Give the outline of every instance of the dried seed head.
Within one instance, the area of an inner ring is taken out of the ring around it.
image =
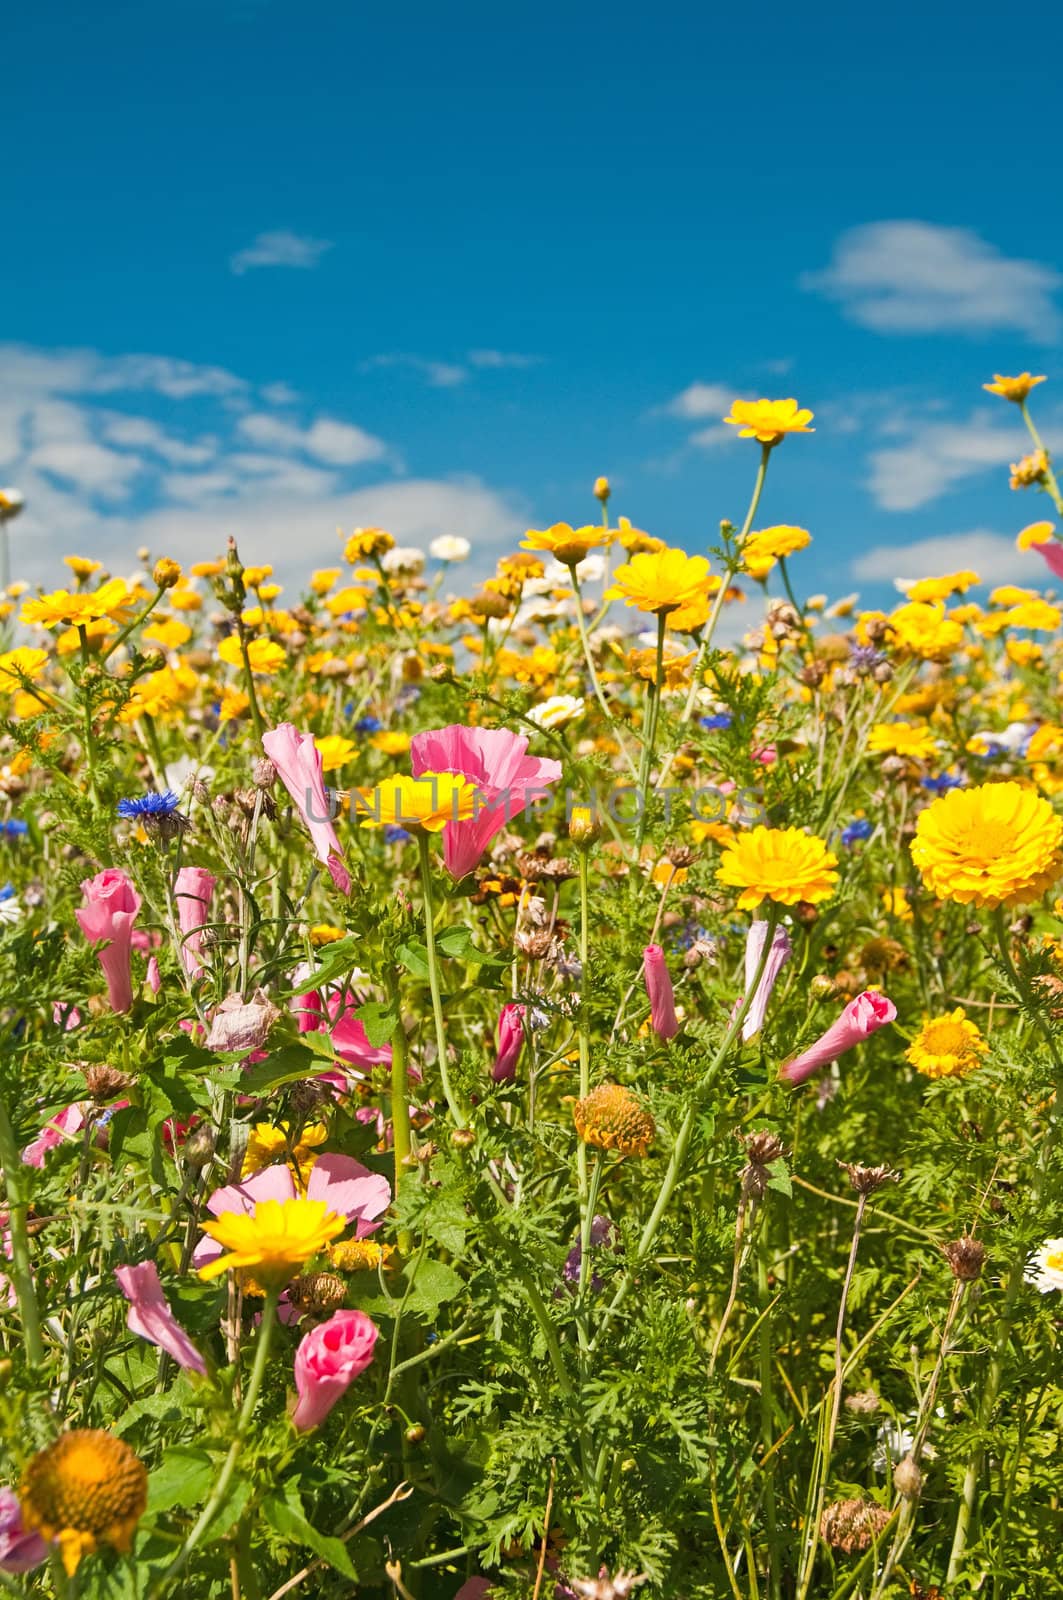
[[[886,1508],[874,1502],[854,1498],[828,1504],[823,1511],[820,1528],[821,1535],[826,1543],[845,1554],[862,1553],[871,1547],[890,1520],[890,1513]]]
[[[607,1569],[603,1564],[596,1579],[568,1579],[567,1586],[582,1600],[626,1600],[634,1588],[648,1581],[647,1576],[619,1569],[611,1578]]]
[[[924,1475],[913,1456],[908,1454],[895,1466],[893,1474],[893,1483],[898,1493],[907,1501],[915,1501],[921,1493],[924,1481]]]
[[[674,868],[681,870],[689,868],[697,858],[697,851],[691,846],[683,844],[674,844],[666,847],[665,854],[666,858]]]
[[[542,960],[549,954],[553,944],[553,935],[546,930],[534,930],[532,931],[520,931],[515,936],[515,944],[519,953],[532,960]]]
[[[254,763],[252,769],[252,780],[255,787],[264,790],[272,789],[276,781],[277,774],[276,769],[272,761],[266,757],[259,757]]]
[[[298,1277],[291,1282],[287,1291],[289,1300],[299,1309],[310,1312],[333,1312],[344,1305],[347,1294],[347,1287],[344,1281],[333,1273],[319,1272]]]
[[[975,1281],[981,1276],[986,1254],[985,1247],[981,1241],[969,1235],[965,1235],[944,1245],[943,1250],[954,1277],[963,1282]]]
[[[887,1183],[898,1182],[901,1174],[884,1165],[872,1167],[866,1167],[858,1164],[839,1161],[836,1165],[847,1172],[852,1187],[858,1194],[869,1196]]]
[[[879,1409],[880,1401],[876,1392],[872,1390],[864,1390],[847,1395],[844,1402],[847,1409],[854,1413],[868,1415],[872,1414]]]
[[[740,1178],[743,1196],[760,1199],[766,1192],[771,1175],[769,1169],[773,1163],[783,1158],[787,1152],[782,1140],[771,1131],[763,1130],[746,1135],[736,1129],[736,1136],[744,1147],[749,1164],[741,1171]]]
[[[84,1068],[84,1076],[89,1095],[96,1104],[104,1104],[132,1086],[134,1080],[127,1074],[106,1064],[94,1064]]]

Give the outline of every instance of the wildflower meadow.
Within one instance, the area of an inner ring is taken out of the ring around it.
[[[48,593],[19,581],[19,492],[0,492],[3,580],[0,668],[0,1155],[2,1170],[0,1594],[124,1600],[379,1596],[387,1600],[622,1600],[631,1593],[712,1600],[835,1600],[1059,1595],[1063,1240],[1063,602],[1063,498],[1034,417],[1041,375],[985,384],[1015,431],[1016,532],[1029,580],[979,592],[973,569],[912,581],[889,612],[804,590],[801,558],[815,530],[763,523],[762,490],[785,506],[788,461],[818,447],[815,415],[793,399],[736,399],[725,421],[745,442],[750,492],[689,551],[632,525],[603,477],[551,527],[529,530],[478,585],[469,540],[445,526],[425,551],[372,526],[340,532],[332,565],[291,591],[230,543],[183,567],[164,550],[131,552],[124,576],[73,552]]]

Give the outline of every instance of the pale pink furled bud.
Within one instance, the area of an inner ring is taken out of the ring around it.
[[[833,1025],[809,1048],[781,1066],[779,1075],[792,1085],[801,1084],[819,1070],[896,1018],[896,1007],[885,994],[874,990],[867,990],[856,996],[844,1009]]]
[[[666,1041],[671,1040],[680,1030],[675,1008],[673,987],[662,949],[659,945],[652,944],[644,949],[644,976],[651,1007],[651,1024],[658,1037]]]
[[[162,985],[162,980],[158,960],[153,953],[149,958],[147,969],[147,981],[152,993],[156,995],[160,992]]]
[[[309,832],[318,858],[327,869],[342,894],[349,894],[351,883],[341,847],[333,822],[324,779],[322,758],[311,733],[301,733],[291,724],[286,722],[262,736],[263,747]]]
[[[216,883],[216,877],[205,869],[189,866],[180,868],[174,883],[174,896],[176,903],[179,929],[181,934],[181,958],[188,976],[196,978],[202,970],[201,952],[205,927],[209,919],[210,906]]]
[[[108,868],[80,884],[86,904],[74,912],[81,930],[90,943],[107,942],[97,955],[106,980],[111,1007],[117,1014],[126,1012],[132,1007],[133,997],[130,963],[133,924],[141,906],[141,899],[127,874],[118,869]]]
[[[515,1078],[517,1064],[524,1041],[524,1031],[523,1026],[526,1008],[522,1003],[508,1003],[502,1008],[497,1025],[497,1054],[491,1075],[494,1082],[499,1083],[511,1081]]]
[[[785,929],[780,926],[775,929],[762,975],[744,1020],[742,1030],[743,1040],[748,1041],[763,1029],[768,1002],[779,974],[792,951],[791,941]],[[758,972],[768,928],[768,922],[759,920],[752,923],[747,938],[745,953],[745,980],[747,995]]]
[[[251,1051],[261,1048],[280,1012],[259,988],[248,1002],[244,1002],[240,995],[232,995],[220,1004],[213,1016],[205,1047],[214,1052]]]
[[[294,1373],[298,1399],[291,1419],[296,1429],[303,1431],[316,1427],[324,1420],[354,1379],[366,1370],[371,1363],[379,1331],[367,1315],[360,1311],[341,1309],[305,1335],[297,1348],[294,1363]]]
[[[51,1549],[40,1534],[25,1528],[19,1501],[12,1489],[5,1487],[0,1490],[0,1570],[10,1573],[29,1572],[47,1560]]]
[[[181,1367],[206,1375],[205,1361],[178,1323],[166,1299],[159,1280],[155,1262],[147,1261],[139,1264],[115,1268],[115,1275],[122,1293],[129,1302],[127,1325],[130,1330],[169,1354]]]

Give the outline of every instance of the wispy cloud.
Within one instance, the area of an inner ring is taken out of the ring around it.
[[[423,377],[430,387],[451,388],[460,386],[470,381],[475,371],[526,369],[540,364],[542,358],[536,356],[490,349],[469,350],[459,361],[447,361],[404,352],[392,352],[375,355],[360,363],[359,371],[365,374],[376,370],[405,369]]]
[[[1016,549],[1014,539],[982,528],[971,531],[931,537],[901,545],[893,544],[872,547],[854,560],[850,570],[856,581],[905,581],[944,574],[961,569],[977,570],[983,584],[992,585],[1010,581],[1043,582],[1044,567]]]
[[[230,257],[230,270],[238,276],[254,269],[275,267],[310,269],[317,266],[322,256],[333,247],[332,242],[294,233],[286,230],[259,233],[251,244]]]
[[[913,421],[897,440],[870,452],[867,486],[877,505],[888,511],[910,511],[925,505],[972,478],[1017,459],[1022,450],[1022,440],[1008,424],[1010,418],[997,422],[987,413],[975,411],[966,421]]]
[[[1056,340],[1063,326],[1054,296],[1063,284],[1063,277],[1054,267],[1035,261],[1008,257],[972,230],[911,220],[876,222],[851,229],[839,236],[829,267],[802,275],[800,286],[838,302],[849,319],[882,334],[1015,331],[1043,344]]]
[[[661,413],[685,420],[695,421],[711,417],[720,420],[729,412],[735,392],[730,386],[720,383],[699,381],[693,382],[658,409]]]
[[[320,417],[304,429],[289,420],[266,413],[254,412],[241,417],[237,425],[239,433],[251,443],[261,448],[278,450],[285,453],[302,453],[332,465],[351,466],[384,459],[389,452],[385,442],[357,426],[327,417]]]
[[[505,369],[526,369],[541,364],[542,358],[537,356],[491,349],[477,349],[468,351],[466,359],[473,368],[498,370]]]

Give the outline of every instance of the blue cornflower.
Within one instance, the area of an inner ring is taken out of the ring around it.
[[[858,675],[863,676],[869,675],[887,659],[884,653],[871,645],[854,644],[850,648],[849,662],[851,667]]]
[[[841,841],[843,845],[850,846],[856,842],[868,839],[873,831],[873,824],[867,818],[857,818],[844,829],[841,834]]]
[[[123,799],[117,805],[117,815],[128,820],[159,819],[171,817],[177,810],[180,802],[178,796],[169,788],[160,793],[150,792],[134,799]]]
[[[734,719],[730,713],[719,713],[699,718],[700,725],[708,731],[721,731],[731,728]]]
[[[0,903],[13,898],[15,891],[12,884],[9,882],[0,887]]]
[[[387,844],[394,844],[407,842],[412,836],[408,831],[399,826],[393,824],[389,824],[384,826],[384,839]]]
[[[372,715],[364,715],[355,722],[354,727],[354,731],[361,733],[373,733],[379,731],[382,725],[380,719]]]
[[[964,778],[947,772],[935,777],[924,777],[920,780],[922,787],[935,794],[939,795],[964,785]]]
[[[29,826],[24,820],[12,818],[0,822],[0,835],[7,837],[19,837],[27,835],[29,831]]]

